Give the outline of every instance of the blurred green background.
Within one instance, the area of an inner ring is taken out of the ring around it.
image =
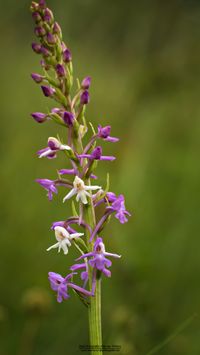
[[[111,281],[104,278],[102,303],[104,344],[121,345],[121,355],[145,355],[155,346],[161,343],[193,314],[198,314],[189,325],[156,354],[163,355],[200,355],[200,321],[199,317],[200,297],[200,260],[199,256],[200,198],[200,166],[199,162],[200,144],[200,98],[200,1],[172,0],[167,1],[93,0],[61,0],[56,2],[49,0],[48,5],[53,8],[56,18],[63,28],[64,37],[73,54],[75,76],[82,78],[87,75],[92,76],[91,100],[86,117],[95,124],[112,124],[112,134],[121,137],[118,144],[104,144],[104,153],[117,155],[118,160],[110,164],[103,162],[99,171],[100,184],[104,184],[106,173],[110,171],[112,191],[126,195],[126,206],[133,216],[123,227],[114,219],[105,233],[107,248],[124,256],[113,264]],[[0,22],[1,34],[1,157],[1,179],[0,304],[0,355],[63,355],[80,353],[78,344],[88,344],[87,312],[75,296],[60,305],[56,303],[54,293],[50,290],[46,274],[49,270],[65,274],[77,253],[71,248],[69,256],[46,253],[46,248],[54,242],[54,236],[50,229],[52,221],[65,219],[70,213],[68,207],[60,202],[65,189],[50,204],[45,195],[45,191],[33,181],[37,178],[56,178],[56,169],[65,168],[62,154],[56,161],[38,160],[35,153],[39,149],[46,146],[47,137],[61,132],[52,124],[37,125],[31,118],[30,112],[45,110],[53,104],[41,95],[40,89],[30,80],[30,73],[39,71],[39,58],[32,52],[30,44],[33,39],[33,27],[28,1],[1,0]]]

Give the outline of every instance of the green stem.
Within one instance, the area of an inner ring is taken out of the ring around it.
[[[96,280],[96,285],[95,296],[91,298],[91,302],[88,308],[89,322],[90,342],[91,347],[95,346],[97,351],[93,351],[93,348],[91,352],[92,355],[96,354],[101,355],[102,353],[101,346],[102,348],[102,339],[101,318],[101,278],[100,278]]]
[[[89,307],[88,305],[89,328],[89,336],[90,340],[91,352],[90,350],[91,355],[102,355],[102,337],[101,314],[101,278],[99,274],[97,274],[96,287],[94,296],[91,297]],[[93,230],[96,223],[95,218],[95,213],[93,203],[91,198],[89,203],[83,206],[83,215],[85,222],[89,224]],[[78,152],[79,151],[83,151],[82,143],[81,139],[74,134],[73,139],[74,144]],[[90,242],[90,233],[86,229],[86,239],[87,245],[89,252],[94,250],[93,249],[94,242]],[[92,283],[93,271],[89,264],[88,266],[89,272],[89,282],[90,290],[92,290]],[[86,185],[90,185],[90,179],[88,178],[85,182]]]
[[[101,351],[102,343],[102,337],[101,314],[101,276],[97,273],[95,292],[94,296],[90,300],[90,304],[88,308],[89,326],[89,333],[91,349],[91,355],[102,355],[102,349]],[[83,209],[84,213],[84,218],[86,222],[93,228],[95,224],[95,217],[93,205],[91,201],[86,205],[85,205]],[[87,232],[87,244],[89,251],[93,251],[93,242],[89,242],[90,236],[89,232]],[[90,289],[92,289],[92,274],[93,270],[89,265],[89,279]],[[85,183],[90,183],[89,180]]]

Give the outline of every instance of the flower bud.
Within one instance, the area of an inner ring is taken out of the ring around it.
[[[40,8],[39,7],[38,3],[37,3],[33,1],[31,4],[30,9],[32,12],[36,11]]]
[[[46,60],[41,60],[40,63],[42,67],[46,70],[49,70],[50,68],[50,66],[44,61]]]
[[[46,47],[42,46],[41,47],[41,53],[44,57],[48,57],[52,54],[50,52]]]
[[[65,77],[66,76],[66,72],[65,67],[61,64],[57,64],[56,67],[56,72],[59,77]]]
[[[46,7],[46,1],[44,0],[39,0],[39,6],[41,9],[45,9]]]
[[[63,58],[64,62],[68,63],[72,60],[72,56],[70,50],[67,48],[66,48],[63,53]]]
[[[62,37],[62,31],[60,26],[56,21],[53,26],[53,33],[59,35],[57,36]]]
[[[51,87],[47,86],[41,86],[41,88],[43,92],[43,94],[47,97],[52,97],[55,93],[55,89]]]
[[[72,126],[73,124],[74,118],[74,114],[70,112],[66,111],[65,111],[63,115],[63,120],[68,126]]]
[[[39,23],[42,19],[39,13],[40,12],[35,11],[32,13],[32,17],[35,22],[35,23]]]
[[[46,39],[47,37],[47,42],[50,44],[55,44],[57,40],[55,36],[56,35],[54,35],[49,32],[50,33],[47,33]]]
[[[43,17],[44,21],[48,23],[48,24],[52,24],[52,23],[54,19],[54,17],[52,11],[48,8],[46,8],[44,12],[44,16]]]
[[[40,54],[41,54],[41,45],[37,43],[32,43],[32,48],[35,53]]]
[[[47,119],[47,115],[43,113],[37,112],[33,113],[31,115],[35,120],[36,122],[41,123],[45,122]]]
[[[81,88],[85,90],[89,89],[89,88],[91,84],[91,77],[87,76],[89,77],[84,78],[81,84]]]
[[[100,128],[98,133],[99,137],[104,139],[108,137],[110,135],[111,127],[112,126],[104,126],[106,127],[102,127]]]
[[[53,137],[49,137],[48,142],[48,147],[52,150],[58,150],[60,148],[61,144],[58,140],[59,139],[57,139]]]
[[[60,114],[62,110],[59,108],[53,108],[52,110],[51,108],[51,113],[53,113]]]
[[[61,44],[62,51],[64,52],[67,48],[65,43],[63,41]]]
[[[36,36],[38,37],[42,37],[46,34],[46,30],[41,26],[36,26],[34,31]]]
[[[33,80],[37,83],[41,83],[42,82],[44,77],[39,74],[35,73],[32,73],[31,76]]]
[[[88,104],[90,100],[89,92],[86,90],[81,94],[80,101],[82,105],[84,105]]]

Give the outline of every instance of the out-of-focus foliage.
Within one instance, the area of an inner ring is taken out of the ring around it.
[[[104,144],[104,153],[117,154],[118,160],[111,164],[101,163],[100,183],[104,184],[108,169],[111,174],[111,185],[115,193],[125,193],[127,209],[133,213],[128,224],[121,226],[115,219],[107,229],[105,237],[108,248],[123,255],[121,260],[113,263],[111,280],[103,279],[103,320],[104,344],[122,345],[121,355],[145,355],[153,347],[159,344],[192,314],[198,313],[193,322],[157,354],[164,355],[199,355],[200,343],[200,324],[198,315],[200,304],[200,260],[199,256],[200,240],[199,190],[200,172],[199,156],[200,150],[200,79],[200,1],[173,0],[167,1],[93,0],[48,1],[63,28],[64,36],[73,54],[75,72],[81,79],[86,75],[92,75],[92,98],[88,111],[88,119],[95,124],[112,124],[112,134],[121,138],[116,145]],[[0,355],[62,355],[79,353],[78,344],[88,344],[87,323],[87,312],[75,296],[58,306],[47,282],[47,271],[55,271],[65,275],[76,253],[72,247],[68,256],[46,253],[45,249],[54,242],[54,236],[50,229],[51,222],[63,219],[70,214],[70,209],[62,204],[62,194],[49,203],[43,190],[34,182],[35,178],[55,178],[57,169],[66,167],[62,156],[55,161],[38,160],[35,152],[45,145],[49,135],[64,134],[52,124],[37,125],[30,117],[29,112],[46,110],[52,103],[41,96],[40,89],[31,81],[29,73],[38,70],[38,57],[32,53],[30,46],[33,28],[28,1],[1,0],[0,22],[1,34],[1,156],[1,178],[0,303]],[[32,295],[33,308],[29,309],[24,302],[27,294]]]

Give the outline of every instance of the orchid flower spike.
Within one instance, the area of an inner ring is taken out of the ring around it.
[[[85,185],[83,180],[77,176],[76,176],[73,183],[74,188],[63,198],[63,202],[64,202],[69,199],[75,195],[77,195],[76,198],[77,203],[80,199],[83,204],[88,204],[87,197],[92,197],[92,194],[88,192],[88,190],[91,191],[101,189],[101,186],[99,186],[93,185],[95,186],[89,185]]]
[[[71,241],[76,238],[78,238],[84,235],[83,233],[77,233],[69,234],[67,230],[63,227],[59,226],[57,226],[54,228],[55,232],[55,236],[57,240],[57,243],[49,247],[47,250],[48,251],[52,249],[58,248],[58,252],[62,251],[60,250],[62,249],[65,255],[68,254],[68,247],[72,246],[71,245]]]

